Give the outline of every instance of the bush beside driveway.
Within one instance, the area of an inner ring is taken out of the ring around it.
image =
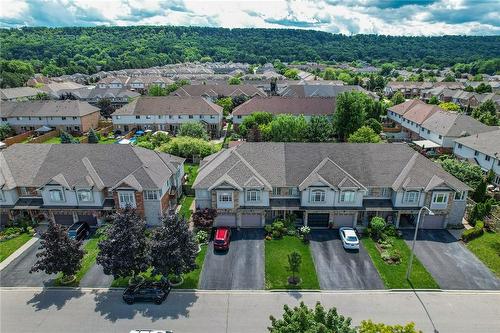
[[[360,251],[344,250],[338,230],[314,230],[311,234],[312,239],[310,245],[313,258],[321,289],[329,290],[348,289],[363,289],[368,290],[379,289],[383,289],[384,285],[365,248],[360,244]]]
[[[309,246],[308,244],[304,244],[300,239],[294,236],[285,236],[281,239],[271,240],[265,241],[265,265],[266,289],[314,289],[316,290],[320,288]],[[288,255],[296,250],[302,256],[302,262],[298,276],[301,278],[301,283],[297,286],[289,285],[287,280],[291,273],[288,269]]]

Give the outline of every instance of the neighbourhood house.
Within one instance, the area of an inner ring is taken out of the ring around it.
[[[257,227],[292,214],[297,218],[296,222],[313,227],[367,226],[369,221],[375,216],[379,216],[397,227],[408,227],[415,224],[419,209],[424,205],[428,206],[436,215],[424,217],[423,228],[438,229],[460,224],[465,211],[467,192],[471,189],[439,166],[404,144],[294,143],[251,143],[247,142],[219,152],[204,159],[200,166],[199,173],[193,185],[196,194],[195,203],[197,208],[214,208],[219,212],[214,224],[244,227]]]
[[[2,102],[0,110],[1,124],[8,123],[17,132],[21,132],[30,130],[34,130],[40,127],[45,126],[67,131],[70,132],[86,132],[92,128],[97,128],[100,115],[98,108],[90,105],[86,102],[75,100],[35,100],[37,101],[7,102]]]
[[[275,116],[284,114],[288,114],[296,116],[304,116],[308,120],[313,116],[326,116],[331,117],[335,110],[336,104],[336,99],[333,97],[288,97],[272,96],[270,97],[255,97],[236,107],[233,111],[233,123],[236,130],[241,122],[242,124],[244,118],[255,112],[267,112],[272,114]]]
[[[149,89],[153,85],[157,85],[163,88],[173,83],[174,81],[166,77],[156,76],[141,75],[139,76],[110,76],[102,79],[98,82],[97,86],[102,89],[109,88],[124,88],[136,90],[145,90]]]
[[[401,125],[406,138],[413,140],[420,139],[429,140],[446,149],[453,149],[455,139],[462,137],[493,130],[494,127],[485,125],[473,118],[464,114],[444,110],[436,106],[427,104],[420,100],[414,99],[388,108],[388,118]]]
[[[159,219],[168,209],[175,207],[176,201],[181,192],[184,159],[167,154],[128,145],[100,145],[82,144],[78,145],[36,144],[15,144],[0,152],[0,218],[3,224],[18,217],[44,218],[51,219],[58,223],[68,225],[78,221],[85,221],[92,225],[98,225],[112,212],[130,205],[145,219],[148,225],[159,225]]]
[[[452,102],[460,106],[465,109],[468,108],[472,108],[473,109],[477,107],[482,103],[488,100],[492,100],[495,104],[497,110],[500,110],[500,95],[493,93],[487,93],[481,94],[473,92],[469,92],[462,90],[454,90],[442,87],[435,88],[423,91],[421,98],[426,101],[429,101],[432,97],[436,97],[440,102]]]
[[[45,93],[44,91],[36,88],[28,87],[18,87],[16,88],[12,88],[0,89],[0,97],[2,101],[12,101],[27,100],[35,98],[39,94]]]
[[[213,101],[219,97],[223,96],[226,97],[234,97],[243,96],[249,98],[256,96],[267,96],[267,94],[262,90],[253,85],[246,84],[242,85],[214,84],[201,84],[197,85],[185,85],[179,88],[175,91],[171,93],[171,95],[180,97],[199,96],[209,98]]]
[[[322,82],[316,80],[314,84],[296,84],[290,85],[286,87],[278,93],[282,96],[289,97],[335,97],[340,94],[346,92],[350,92],[355,91],[362,92],[366,94],[372,94],[358,85],[344,85],[322,84],[316,82]]]
[[[477,134],[462,138],[456,139],[453,151],[458,158],[467,160],[475,164],[479,165],[485,173],[492,169],[495,174],[493,182],[495,185],[500,186],[500,129],[496,130]]]
[[[391,96],[398,91],[399,91],[403,94],[405,98],[409,98],[418,97],[421,95],[423,90],[431,89],[437,87],[445,87],[449,89],[464,89],[463,83],[459,82],[427,82],[399,81],[390,81],[384,89],[384,93],[389,96]]]
[[[129,90],[125,88],[100,88],[84,87],[84,88],[68,90],[60,90],[58,93],[59,98],[72,99],[76,99],[86,101],[92,105],[96,105],[102,99],[108,99],[114,107],[126,105],[131,99],[141,96],[141,94],[137,92]]]
[[[221,107],[202,97],[189,97],[167,96],[160,97],[142,96],[117,110],[112,115],[113,127],[117,130],[128,131],[134,129],[167,131],[175,135],[182,124],[192,122],[199,122],[205,126],[209,134],[213,137],[219,137],[221,133],[223,113]]]

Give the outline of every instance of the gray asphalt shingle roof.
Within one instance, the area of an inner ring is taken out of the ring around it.
[[[65,116],[66,117],[73,117],[71,116],[79,117],[94,113],[99,112],[99,108],[92,106],[86,102],[75,100],[38,100],[34,101],[20,101],[16,102],[12,101],[3,101],[0,110],[0,116],[5,117],[32,116],[33,117],[41,116],[48,117],[52,116],[57,117]]]
[[[481,133],[462,138],[456,139],[455,142],[490,156],[495,156],[500,159],[500,129],[497,130]]]
[[[128,145],[56,144],[16,144],[0,152],[0,163],[3,180],[0,185],[10,189],[17,187],[37,187],[45,185],[56,177],[56,181],[64,180],[70,187],[79,186],[87,186],[91,184],[101,184],[105,187],[112,187],[118,185],[120,181],[132,175],[143,188],[160,188],[184,160],[178,157]]]
[[[494,130],[495,128],[491,126],[488,126],[469,116],[464,114],[441,110],[437,110],[422,123],[422,127],[431,131],[447,137],[457,137],[471,135]]]
[[[141,96],[117,110],[113,114],[114,116],[119,115],[202,115],[222,115],[222,107],[201,97],[189,97],[167,96],[158,97],[146,96]]]
[[[457,190],[468,190],[467,186],[457,179],[443,170],[439,165],[427,159],[404,144],[357,144],[341,143],[337,144],[329,143],[244,143],[236,147],[230,148],[207,160],[200,169],[198,176],[192,187],[201,189],[210,187],[233,168],[245,160],[255,170],[245,169],[236,177],[233,171],[231,176],[242,188],[251,177],[261,177],[274,187],[299,186],[327,157],[346,172],[336,170],[329,172],[327,163],[317,171],[326,181],[336,186],[342,182],[355,183],[345,173],[365,187],[391,187],[396,190],[409,185],[427,188],[433,177],[438,177]]]

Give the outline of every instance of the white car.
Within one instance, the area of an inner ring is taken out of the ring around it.
[[[340,235],[344,249],[359,249],[359,240],[354,229],[349,227],[343,227],[339,229],[339,231]]]

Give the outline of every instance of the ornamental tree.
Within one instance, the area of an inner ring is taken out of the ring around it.
[[[91,128],[88,133],[87,135],[88,139],[88,143],[91,144],[97,144],[99,142],[99,138],[96,132]]]
[[[192,215],[192,218],[194,225],[196,228],[205,229],[211,228],[217,215],[217,210],[215,209],[210,208],[206,208],[204,209],[199,209],[195,211]]]
[[[181,136],[192,137],[205,140],[208,140],[209,138],[208,134],[205,127],[200,123],[198,122],[192,122],[190,123],[183,123],[180,127],[178,135]]]
[[[303,116],[279,115],[269,123],[270,131],[269,133],[271,141],[278,142],[300,142],[304,141],[308,126],[307,122]]]
[[[268,329],[270,333],[304,333],[302,332],[313,333],[334,332],[337,333],[356,333],[355,329],[351,327],[351,318],[339,315],[335,307],[326,311],[318,301],[314,309],[308,308],[302,301],[299,306],[292,309],[288,305],[284,305],[284,313],[282,319],[277,319],[270,315],[271,325]]]
[[[359,333],[423,333],[419,330],[417,331],[413,322],[409,323],[405,325],[389,325],[382,323],[375,323],[370,320],[363,320],[359,328]]]
[[[84,251],[81,247],[81,241],[69,238],[67,234],[67,229],[63,226],[52,221],[50,221],[47,231],[41,236],[41,245],[39,248],[40,251],[36,254],[37,260],[29,272],[31,273],[41,271],[45,272],[47,274],[52,274],[62,272],[65,277],[74,276],[81,266],[81,261],[84,255]]]
[[[348,142],[353,143],[378,143],[381,141],[380,137],[372,128],[367,126],[363,126],[350,135],[348,139]]]
[[[196,259],[198,247],[194,235],[188,228],[188,224],[184,219],[172,214],[163,219],[163,225],[153,231],[151,239],[151,262],[154,274],[160,274],[165,277],[172,274],[176,276],[190,272],[196,268]]]
[[[392,100],[393,105],[397,105],[402,103],[405,102],[405,99],[403,94],[399,91],[397,91],[392,97],[391,102]]]
[[[144,220],[138,216],[135,209],[128,207],[114,214],[108,228],[105,231],[106,237],[98,243],[99,251],[96,262],[103,266],[105,275],[113,275],[114,278],[131,276],[134,277],[141,272],[146,271],[149,267],[150,261],[150,249],[146,233],[146,224]]]
[[[294,251],[288,255],[288,269],[292,274],[293,275],[289,278],[289,282],[292,284],[297,284],[300,280],[298,276],[296,275],[299,273],[302,260],[300,253]]]
[[[313,116],[308,124],[307,131],[306,136],[307,134],[307,141],[312,142],[326,142],[331,141],[334,133],[333,125],[329,119],[325,116]]]

